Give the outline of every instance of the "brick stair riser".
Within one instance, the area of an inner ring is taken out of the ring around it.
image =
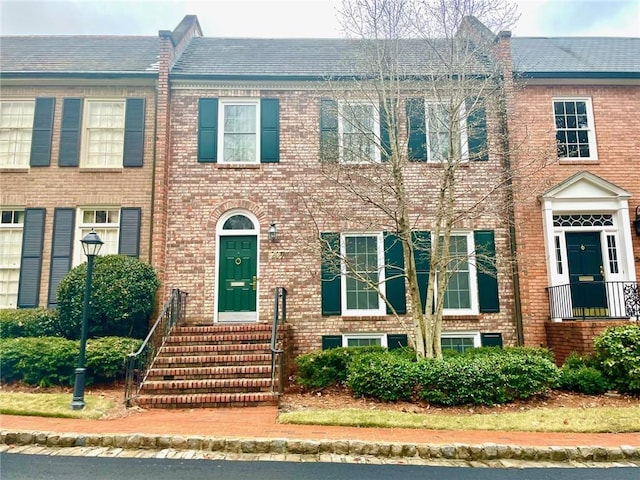
[[[238,324],[236,325],[230,324],[224,325],[215,325],[193,326],[178,326],[174,328],[173,333],[177,335],[188,334],[193,334],[198,335],[214,333],[220,334],[229,333],[238,333],[247,332],[251,333],[256,332],[268,332],[270,335],[272,331],[272,326],[269,324]]]
[[[244,334],[214,335],[172,335],[166,340],[166,346],[206,345],[226,345],[249,344],[270,344],[271,340],[271,336],[267,333],[261,334]]]
[[[159,408],[207,408],[237,406],[245,406],[272,405],[277,404],[277,397],[269,392],[254,392],[256,393],[202,394],[158,395],[153,396],[141,395],[136,399],[137,404],[144,407]]]
[[[258,343],[260,344],[241,344],[221,345],[217,344],[197,345],[179,345],[163,346],[159,351],[158,356],[164,357],[204,355],[226,355],[233,354],[237,355],[246,354],[270,354],[270,344]]]
[[[151,395],[172,395],[218,393],[238,393],[261,392],[269,392],[271,388],[271,381],[267,378],[262,378],[258,379],[237,379],[215,380],[198,380],[170,381],[147,382],[140,393]]]
[[[154,369],[150,370],[147,376],[147,381],[179,380],[224,379],[247,378],[270,378],[271,374],[271,366],[257,365],[255,366],[246,366],[242,367],[234,366],[183,368],[172,368]]]
[[[207,367],[219,366],[256,365],[271,365],[271,355],[216,355],[214,356],[194,356],[172,357],[158,357],[154,363],[154,368]]]

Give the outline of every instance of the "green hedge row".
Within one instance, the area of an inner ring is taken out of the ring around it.
[[[22,381],[27,384],[41,386],[64,385],[72,385],[79,354],[79,342],[58,337],[24,337],[20,338],[0,338],[0,378],[2,382]],[[127,355],[140,347],[142,340],[119,337],[103,337],[88,340],[86,351],[87,384],[113,381],[124,377]]]
[[[0,309],[0,338],[34,337],[53,336],[62,336],[58,318],[57,311],[52,309],[38,308],[30,309]]]

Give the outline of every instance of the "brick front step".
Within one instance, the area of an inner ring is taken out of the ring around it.
[[[271,380],[268,378],[228,378],[226,379],[201,379],[169,380],[149,381],[145,383],[144,392],[149,395],[195,394],[206,393],[237,393],[240,391],[244,393],[257,392],[268,392],[271,388]]]
[[[259,332],[267,332],[271,333],[272,328],[271,324],[260,323],[258,324],[221,324],[211,325],[189,326],[179,326],[175,327],[172,333],[178,336],[183,335],[196,335],[226,333],[233,333],[248,332],[252,333]]]
[[[153,367],[156,368],[202,366],[229,365],[262,365],[270,364],[271,360],[271,354],[249,354],[237,355],[233,354],[227,355],[208,355],[186,356],[173,356],[169,357],[161,356],[157,357]]]
[[[215,393],[199,394],[161,395],[148,395],[142,394],[136,398],[136,402],[140,407],[155,408],[205,408],[234,407],[268,405],[277,405],[278,401],[278,396],[269,392],[256,392],[254,393],[225,393],[219,394]]]
[[[166,345],[161,348],[160,353],[161,356],[186,356],[195,354],[200,355],[209,353],[232,354],[262,353],[270,351],[270,343],[250,343],[248,344],[205,344],[175,345],[171,344],[170,346]]]
[[[168,380],[207,379],[249,378],[270,378],[271,372],[271,365],[232,365],[230,366],[202,367],[174,368],[155,368],[149,371],[145,384],[150,381]]]

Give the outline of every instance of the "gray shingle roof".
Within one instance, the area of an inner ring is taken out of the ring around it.
[[[17,72],[23,73],[152,73],[157,71],[159,44],[159,37],[125,36],[2,36],[0,40],[0,72],[4,74]]]
[[[358,66],[358,59],[365,59],[362,42],[345,39],[267,39],[213,38],[201,37],[193,39],[173,68],[171,73],[178,76],[247,77],[255,76],[266,77],[321,77],[359,74],[366,73],[367,69],[364,65]],[[434,41],[430,45],[421,40],[404,40],[400,46],[401,64],[405,75],[423,75],[425,62],[429,62],[429,73],[434,73],[434,69],[442,65],[434,51],[433,45],[439,45]],[[470,67],[477,73],[483,69],[480,62]]]
[[[627,74],[632,77],[640,77],[640,38],[608,37],[515,37],[511,39],[513,66],[515,72],[537,76],[559,76],[563,74],[588,76],[597,74],[614,76]]]

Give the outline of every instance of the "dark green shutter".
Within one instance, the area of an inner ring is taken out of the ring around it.
[[[337,162],[339,158],[338,116],[338,105],[335,100],[325,99],[321,99],[320,126],[320,159],[324,162]]]
[[[265,99],[261,99],[260,114],[260,126],[261,130],[260,145],[260,159],[261,163],[274,163],[279,162],[279,99]]]
[[[480,312],[486,313],[493,312],[499,312],[499,301],[498,290],[497,269],[495,263],[495,249],[494,232],[490,230],[474,231],[474,238],[476,254],[477,278],[478,287],[479,307]]]
[[[124,167],[143,167],[144,142],[145,101],[145,98],[128,98],[126,101],[125,124],[123,164]]]
[[[322,350],[326,350],[328,349],[342,347],[342,336],[338,335],[326,335],[322,337]]]
[[[427,161],[426,150],[426,129],[425,106],[425,100],[421,98],[415,98],[406,100],[407,129],[408,143],[408,156],[410,161]]]
[[[35,107],[30,156],[30,166],[34,167],[50,165],[52,137],[53,123],[55,103],[55,98],[36,98],[35,103]]]
[[[39,306],[39,294],[41,275],[45,214],[45,208],[33,208],[25,210],[19,281],[17,300],[17,308],[34,308]]]
[[[427,231],[418,231],[413,232],[414,252],[418,286],[420,294],[423,312],[425,311],[426,305],[426,298],[430,266],[431,244],[431,234]]]
[[[77,167],[79,163],[80,143],[80,136],[82,109],[82,99],[78,98],[65,98],[63,102],[61,132],[60,137],[60,147],[58,161],[58,165],[62,167]]]
[[[391,350],[408,346],[408,338],[406,334],[387,334],[387,341],[388,349]]]
[[[380,104],[380,131],[381,153],[381,161],[388,161],[391,154],[391,147],[389,129],[393,127],[390,121],[391,115],[390,116],[392,106],[388,102],[386,110],[383,104]]]
[[[467,130],[469,159],[472,161],[487,161],[489,158],[488,154],[487,135],[487,128],[486,111],[483,98],[478,98],[476,102],[471,99],[466,99],[467,119]]]
[[[122,208],[120,212],[119,248],[119,254],[138,258],[139,254],[140,233],[141,213],[141,208]]]
[[[340,235],[337,233],[321,233],[322,248],[321,271],[321,293],[322,315],[341,315],[341,277],[339,267]]]
[[[64,276],[68,273],[71,268],[72,264],[74,229],[75,210],[72,208],[56,208],[54,212],[53,234],[52,245],[50,273],[49,277],[48,308],[54,308],[57,304],[57,290],[60,282]]]
[[[484,347],[498,347],[502,348],[503,346],[502,333],[481,333],[481,345]]]
[[[399,238],[394,234],[384,232],[384,238],[386,291],[386,297],[398,314],[406,314],[406,295],[404,271],[403,245]],[[387,305],[387,313],[392,313]]]
[[[198,156],[197,161],[201,163],[215,163],[217,159],[218,125],[218,98],[201,98],[199,102],[198,127]]]

